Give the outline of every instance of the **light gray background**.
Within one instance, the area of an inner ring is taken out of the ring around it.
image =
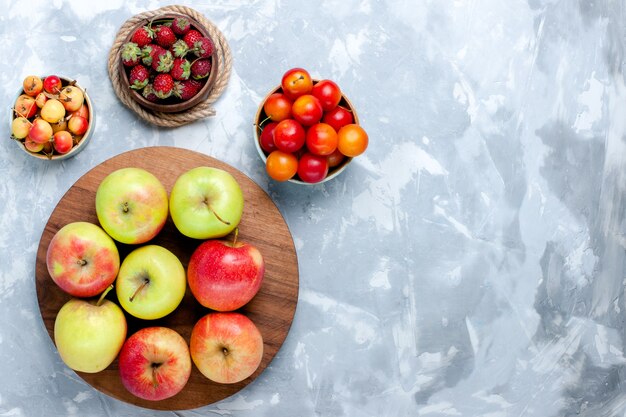
[[[129,16],[167,4],[156,1],[0,1],[0,40],[4,58],[0,64],[1,107],[6,117],[24,75],[57,73],[75,78],[92,94],[98,118],[96,134],[83,153],[62,163],[39,162],[20,152],[5,132],[0,148],[0,416],[131,416],[174,415],[141,410],[98,393],[62,364],[40,320],[34,284],[35,255],[44,224],[61,196],[77,179],[95,165],[122,152],[146,146],[169,145],[195,150],[225,161],[252,177],[272,197],[289,224],[298,252],[300,275],[299,304],[290,335],[269,368],[252,384],[237,395],[216,404],[176,415],[291,416],[626,416],[625,299],[624,295],[626,231],[626,89],[624,75],[625,1],[593,0],[262,1],[246,2],[215,1],[192,5],[216,23],[232,46],[234,65],[228,89],[217,104],[217,116],[178,129],[159,129],[142,122],[118,102],[106,73],[106,58],[117,29]],[[303,187],[269,181],[252,141],[252,119],[262,97],[277,84],[284,70],[296,66],[306,67],[315,77],[335,79],[352,101],[370,138],[370,148],[339,177],[323,186]]]

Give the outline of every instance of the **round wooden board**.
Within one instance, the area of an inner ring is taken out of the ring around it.
[[[244,213],[240,223],[238,240],[248,242],[256,246],[263,254],[266,265],[264,281],[260,290],[253,300],[241,309],[258,327],[264,339],[264,355],[260,366],[252,376],[237,384],[217,384],[205,378],[194,365],[189,382],[180,393],[168,399],[154,402],[140,399],[129,393],[123,386],[120,379],[117,360],[102,372],[92,374],[77,372],[79,376],[95,388],[117,399],[143,407],[161,410],[179,410],[196,408],[217,402],[236,393],[260,375],[276,354],[286,337],[293,319],[297,303],[299,278],[295,247],[287,225],[276,206],[265,192],[243,173],[224,163],[200,153],[173,147],[150,147],[127,152],[107,160],[84,175],[66,192],[53,211],[42,234],[38,249],[36,263],[36,288],[41,315],[49,334],[53,340],[54,321],[61,306],[71,298],[52,281],[46,268],[46,253],[49,242],[59,229],[70,222],[85,221],[98,224],[95,208],[95,196],[98,186],[105,176],[117,169],[125,167],[137,167],[146,169],[158,177],[169,192],[179,175],[197,166],[209,166],[223,169],[231,173],[241,186],[244,196]],[[142,327],[165,326],[178,331],[188,342],[194,323],[210,311],[198,304],[188,289],[182,302],[174,312],[162,319],[151,321],[143,321],[127,315],[129,336]],[[170,218],[161,232],[151,243],[163,246],[173,252],[186,267],[192,253],[201,241],[184,237],[176,229]],[[122,259],[136,246],[117,244]],[[114,290],[106,297],[116,302]]]

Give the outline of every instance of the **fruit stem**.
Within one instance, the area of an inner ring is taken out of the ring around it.
[[[96,306],[100,306],[104,300],[105,296],[114,288],[113,284],[111,284],[105,289],[99,298],[96,304]]]
[[[22,114],[15,108],[13,108],[13,110],[19,117],[23,117],[31,126],[33,125],[31,121],[30,121]],[[32,109],[32,104],[31,107]],[[30,113],[30,108],[29,111]]]
[[[152,384],[155,388],[159,385],[157,377],[156,372],[158,368],[161,364],[157,364],[153,363],[152,366]]]
[[[230,225],[231,224],[230,222],[225,220],[221,218],[218,214],[211,206],[212,205],[207,204],[209,208],[213,213],[219,221],[226,225]]]
[[[262,132],[261,126],[262,128],[263,124],[269,120],[270,120],[270,116],[268,116],[260,122],[258,126],[260,131]]]
[[[144,278],[144,281],[137,289],[133,294],[133,295],[129,297],[129,301],[132,302],[137,295],[145,286],[149,284],[150,280],[148,278]]]
[[[235,233],[232,246],[235,247],[237,242],[238,234],[238,227],[235,228]]]
[[[224,356],[228,356],[229,354],[229,350],[225,347],[222,348],[222,354],[223,352]]]

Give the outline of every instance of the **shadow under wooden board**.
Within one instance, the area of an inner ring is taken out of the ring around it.
[[[286,337],[293,319],[297,303],[299,279],[296,252],[288,226],[276,206],[265,192],[243,173],[224,163],[200,153],[174,147],[149,147],[123,153],[104,162],[83,175],[63,196],[51,214],[43,232],[38,249],[36,263],[36,289],[41,315],[50,336],[53,340],[54,322],[58,311],[71,297],[60,289],[49,276],[46,265],[46,253],[49,242],[59,229],[70,222],[85,221],[98,224],[95,208],[95,195],[99,184],[110,172],[125,167],[145,168],[159,178],[169,193],[178,176],[190,169],[200,166],[216,167],[232,173],[240,185],[244,196],[244,211],[239,227],[238,240],[254,244],[263,254],[266,266],[263,284],[254,299],[241,309],[258,327],[264,339],[264,352],[261,364],[252,376],[237,384],[217,384],[205,378],[194,365],[188,383],[180,393],[168,399],[154,402],[140,399],[129,393],[121,383],[117,359],[104,371],[93,374],[76,372],[88,383],[100,391],[125,402],[148,408],[162,410],[179,410],[196,408],[214,403],[235,394],[259,376],[276,354]],[[210,311],[199,304],[187,288],[183,301],[174,312],[162,319],[151,321],[140,320],[126,314],[129,336],[142,327],[163,326],[177,330],[188,343],[193,325]],[[163,246],[174,253],[186,268],[191,254],[202,241],[187,238],[178,232],[169,217],[164,229],[149,243]],[[121,260],[136,246],[118,244]],[[106,296],[117,303],[114,290]],[[232,239],[232,235],[223,239]]]

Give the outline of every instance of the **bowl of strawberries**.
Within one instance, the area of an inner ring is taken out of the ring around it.
[[[196,20],[189,16],[177,13],[167,13],[152,19],[142,21],[130,30],[119,51],[120,66],[119,71],[120,77],[129,88],[133,99],[141,106],[157,112],[172,113],[185,111],[207,98],[209,92],[217,77],[217,67],[215,63],[215,45],[205,27]]]

